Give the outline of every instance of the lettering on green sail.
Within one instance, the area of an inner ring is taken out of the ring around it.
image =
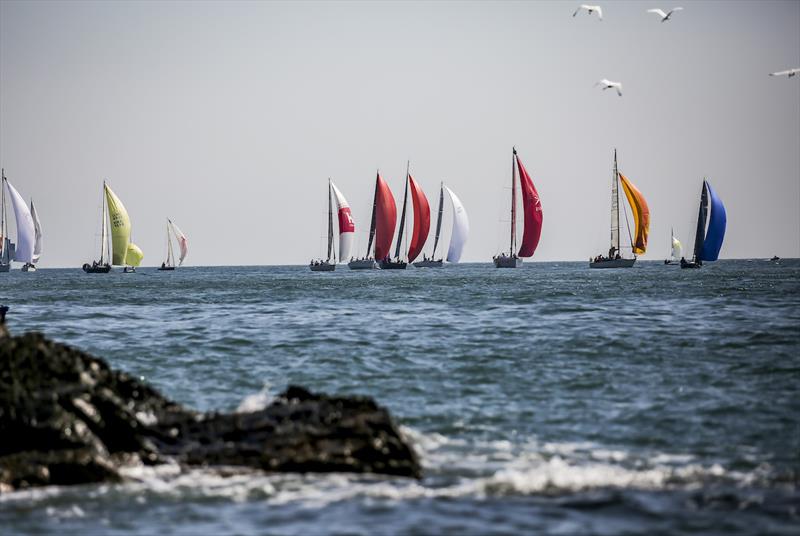
[[[115,227],[121,227],[123,226],[123,222],[120,215],[119,214],[115,214],[112,218],[112,226]]]

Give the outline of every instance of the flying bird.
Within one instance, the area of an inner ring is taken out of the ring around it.
[[[600,6],[582,4],[577,8],[573,14],[574,18],[581,10],[585,10],[590,15],[596,12],[598,16],[599,20],[602,20],[602,10]]]
[[[684,9],[681,7],[676,7],[667,13],[662,10],[658,8],[652,9],[647,10],[648,13],[655,13],[661,17],[661,23],[665,22],[670,19],[673,13]]]
[[[790,69],[782,71],[771,73],[770,72],[769,76],[786,76],[790,78],[798,74],[800,74],[800,68],[792,68],[794,69]]]
[[[622,83],[618,82],[614,82],[606,79],[603,79],[595,83],[595,87],[601,85],[603,90],[611,89],[615,89],[618,95],[622,97]]]

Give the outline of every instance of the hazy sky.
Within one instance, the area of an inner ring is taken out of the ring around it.
[[[581,260],[608,250],[610,187],[613,147],[619,150],[620,168],[645,195],[651,210],[651,238],[646,260],[667,256],[670,226],[691,249],[702,178],[706,175],[728,208],[728,229],[721,257],[800,256],[800,78],[770,78],[767,73],[800,66],[800,2],[690,2],[666,24],[645,9],[673,7],[673,3],[603,2],[604,20],[572,12],[578,3],[512,2],[294,2],[14,2],[0,1],[0,163],[23,196],[35,199],[46,237],[41,266],[77,266],[97,256],[101,183],[105,177],[130,211],[134,241],[145,251],[144,265],[160,264],[165,254],[165,218],[170,217],[190,236],[189,265],[302,263],[321,254],[326,224],[327,177],[332,177],[352,205],[358,231],[367,229],[377,167],[401,201],[406,160],[435,208],[441,179],[459,195],[469,214],[472,231],[462,261],[487,261],[507,243],[511,146],[515,144],[541,195],[544,228],[534,260]],[[601,77],[624,83],[624,97],[592,87]]]

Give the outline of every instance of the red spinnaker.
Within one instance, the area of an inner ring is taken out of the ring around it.
[[[390,189],[378,173],[376,181],[376,190],[375,201],[376,219],[375,242],[374,256],[375,260],[379,261],[385,258],[389,255],[391,245],[395,229],[397,217],[397,210],[395,201]]]
[[[409,263],[413,262],[422,250],[429,234],[430,226],[430,209],[428,201],[422,190],[409,174],[409,181],[411,190],[414,214],[414,225],[411,243],[409,244],[408,259]]]
[[[518,254],[521,257],[531,257],[536,249],[539,242],[542,226],[543,218],[542,209],[539,196],[529,175],[518,156],[517,157],[517,163],[519,172],[522,197],[522,203],[524,211],[524,229],[521,247]]]

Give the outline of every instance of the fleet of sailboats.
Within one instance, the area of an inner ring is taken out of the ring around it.
[[[692,261],[687,261],[682,257],[680,262],[681,268],[700,268],[704,261],[708,262],[717,261],[724,238],[727,219],[725,207],[721,199],[711,187],[708,181],[704,179],[702,187]]]
[[[611,216],[611,244],[607,257],[599,255],[590,260],[590,268],[629,268],[633,266],[638,255],[645,253],[648,239],[650,215],[648,206],[643,195],[623,174],[618,171],[616,149],[614,155],[614,167],[612,181]],[[634,225],[634,232],[632,233],[626,216],[627,227],[633,258],[626,258],[622,256],[620,236],[620,211],[619,188],[620,182],[630,206]]]
[[[512,174],[511,197],[510,242],[508,255],[504,252],[492,257],[496,268],[517,268],[521,266],[524,258],[533,256],[538,245],[542,229],[543,215],[540,199],[532,180],[517,154],[516,148],[512,148]],[[516,228],[517,210],[516,206],[517,190],[517,182],[521,191],[523,211],[523,235],[519,250],[517,250],[517,236]],[[520,174],[517,180],[517,170]]]

